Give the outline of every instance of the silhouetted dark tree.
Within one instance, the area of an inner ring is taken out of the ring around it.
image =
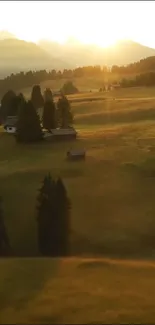
[[[37,209],[38,239],[38,244],[39,252],[44,256],[51,256],[55,257],[60,256],[65,256],[69,254],[69,243],[70,221],[70,204],[64,185],[60,179],[56,181],[51,178],[50,174],[44,178],[43,185],[39,191],[39,195],[37,199],[38,203]]]
[[[11,255],[11,248],[9,240],[6,229],[4,221],[2,206],[2,200],[0,196],[0,256],[7,256]]]
[[[59,179],[56,182],[56,199],[57,215],[58,221],[59,247],[59,251],[61,255],[61,256],[65,256],[69,255],[70,247],[69,241],[70,237],[70,217],[71,203],[68,197],[66,189],[61,178],[57,178]]]
[[[53,96],[52,92],[50,88],[46,88],[46,90],[44,92],[44,100],[45,102],[49,101],[53,101]]]
[[[68,81],[66,82],[65,82],[61,90],[62,90],[63,94],[66,95],[74,94],[78,93],[78,90],[74,85],[72,81]]]
[[[58,126],[62,128],[67,128],[73,124],[73,116],[71,110],[70,104],[66,96],[62,95],[59,99],[57,103],[57,118]]]
[[[24,101],[20,108],[18,116],[17,127],[16,134],[16,138],[18,142],[31,142],[40,141],[43,137],[42,131],[40,123],[39,117],[31,101],[25,102],[27,101]]]
[[[38,110],[38,109],[43,107],[44,103],[44,100],[42,95],[40,86],[38,85],[34,85],[32,89],[31,98],[31,100],[36,110]]]
[[[16,97],[16,94],[11,90],[10,90],[6,92],[3,97],[2,96],[1,103],[0,114],[2,121],[6,121],[5,120],[10,113],[12,106],[13,101]]]
[[[48,96],[47,99],[45,103],[44,102],[43,118],[42,116],[43,127],[48,130],[50,131],[52,129],[56,128],[56,109],[55,104],[53,100],[53,97],[49,98]]]
[[[21,92],[20,94],[12,98],[10,105],[10,106],[9,110],[8,115],[13,116],[19,115],[18,114],[19,110],[21,105],[22,105],[25,100],[23,95]]]

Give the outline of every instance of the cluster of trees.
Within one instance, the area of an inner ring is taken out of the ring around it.
[[[3,97],[1,101],[0,117],[2,122],[6,121],[8,116],[18,116],[16,138],[18,142],[27,142],[40,141],[43,137],[42,128],[43,128],[49,131],[52,129],[59,127],[60,128],[67,128],[71,126],[73,122],[73,116],[71,110],[70,103],[65,95],[62,93],[56,105],[53,98],[52,92],[48,87],[45,91],[43,96],[39,85],[35,85],[32,89],[31,96],[30,100],[26,101],[26,100],[21,92],[18,96],[11,90],[6,93]],[[38,113],[41,108],[43,111],[41,120]]]
[[[155,56],[146,58],[134,63],[130,64],[126,66],[119,66],[115,65],[110,68],[106,66],[101,67],[100,65],[92,66],[79,67],[73,70],[69,69],[65,69],[62,71],[57,71],[54,69],[50,71],[42,70],[38,71],[34,71],[22,72],[16,74],[12,74],[5,78],[0,80],[0,94],[2,95],[9,89],[13,89],[14,91],[18,91],[23,88],[30,87],[34,84],[38,84],[46,80],[68,79],[69,80],[76,78],[87,77],[109,77],[114,74],[123,75],[127,75],[143,73],[153,71],[155,71]]]
[[[144,58],[146,59],[141,59],[140,61],[126,65],[127,66],[118,66],[116,65],[112,66],[111,71],[111,73],[122,75],[120,74],[127,74],[125,75],[144,73],[152,71],[155,71],[155,56],[151,56],[153,57]]]
[[[155,86],[155,72],[150,72],[146,73],[137,75],[134,79],[133,77],[133,79],[123,78],[120,83],[121,87],[136,87],[147,86],[147,87],[151,86]]]
[[[37,197],[37,219],[36,217],[37,224],[38,244],[38,248],[40,255],[45,256],[57,257],[62,256],[68,256],[70,252],[70,221],[71,203],[68,197],[66,189],[61,178],[54,179],[49,175],[45,176],[42,187],[39,190],[39,194]],[[4,221],[4,213],[3,215],[1,200],[0,201],[0,256],[8,256],[13,255],[13,251],[9,240],[6,228]]]
[[[20,89],[30,87],[35,84],[39,84],[44,81],[49,80],[69,79],[80,78],[86,76],[94,77],[100,75],[109,71],[110,70],[106,67],[94,66],[90,66],[86,67],[79,67],[75,69],[71,70],[72,69],[65,69],[62,71],[58,71],[54,70],[48,71],[44,70],[36,71],[21,72],[16,74],[12,74],[3,79],[0,80],[0,94],[2,95],[9,89],[11,89],[15,91],[20,91]]]

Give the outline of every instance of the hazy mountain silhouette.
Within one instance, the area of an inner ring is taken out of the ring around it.
[[[4,37],[3,39],[0,39],[0,76],[1,78],[11,73],[16,73],[20,71],[34,70],[45,69],[59,69],[68,68],[68,64],[61,59],[54,58],[54,56],[49,54],[44,50],[34,43],[27,42],[22,40],[19,40],[13,37],[8,39]]]
[[[0,40],[9,39],[13,39],[17,37],[13,34],[5,30],[1,30],[3,31],[0,31]]]
[[[45,41],[47,40],[42,40],[38,43],[42,49],[46,50],[47,53],[57,57],[57,58],[61,59],[63,58],[66,63],[70,63],[73,67],[77,66],[92,65],[110,65],[108,66],[117,65],[125,65],[130,63],[135,62],[147,57],[155,55],[155,49],[153,49],[135,42],[129,40],[125,41],[119,41],[114,45],[107,48],[102,48],[98,46],[92,45],[85,45],[78,42],[67,42],[64,44],[59,44],[55,42]]]
[[[111,46],[107,48],[102,48],[92,44],[83,44],[71,37],[66,43],[62,44],[46,40],[42,40],[37,44],[17,39],[15,36],[7,31],[0,31],[0,79],[12,73],[16,73],[22,71],[46,69],[47,70],[57,69],[57,70],[73,68],[80,66],[97,65],[106,65],[110,66],[115,65],[125,65],[130,63],[139,61],[141,59],[146,58],[151,56],[155,56],[155,50],[132,41],[120,41],[115,44],[115,46]]]

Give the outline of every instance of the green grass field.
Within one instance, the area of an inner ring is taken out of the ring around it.
[[[6,223],[14,253],[19,256],[37,256],[37,234],[35,209],[37,192],[46,173],[50,172],[54,176],[60,175],[63,179],[72,202],[72,214],[71,223],[72,227],[71,246],[72,254],[76,258],[66,260],[26,259],[0,260],[0,276],[3,283],[0,297],[1,301],[0,323],[6,323],[15,320],[17,324],[21,322],[38,323],[69,323],[84,322],[88,324],[108,322],[119,323],[150,323],[155,321],[154,303],[155,265],[148,262],[138,262],[138,260],[154,259],[155,255],[155,118],[155,88],[123,89],[107,93],[107,100],[72,104],[75,120],[75,126],[78,132],[78,140],[73,142],[55,143],[45,143],[29,145],[20,145],[16,143],[14,137],[3,132],[0,133],[0,193],[3,198]],[[86,161],[70,163],[66,161],[66,151],[71,148],[86,148]],[[99,260],[95,259],[91,262],[83,258],[88,257],[99,258],[136,259],[134,263],[126,262]]]

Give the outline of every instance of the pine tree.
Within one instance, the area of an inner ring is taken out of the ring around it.
[[[25,101],[24,97],[22,93],[19,93],[21,94],[14,96],[16,97],[13,97],[11,101],[9,110],[8,115],[14,116],[18,115],[20,107],[23,103]]]
[[[61,178],[58,178],[58,179],[56,183],[56,206],[58,225],[57,224],[58,230],[58,240],[57,238],[59,245],[59,255],[62,256],[68,256],[69,254],[70,242],[69,244],[70,236],[70,217],[71,203],[67,195],[67,192],[65,187]]]
[[[57,105],[57,116],[58,124],[60,127],[61,128],[68,128],[73,122],[73,116],[71,110],[70,104],[66,96],[62,95],[61,98],[59,98]]]
[[[12,106],[12,101],[15,97],[16,99],[16,95],[13,90],[8,90],[4,95],[1,100],[1,107],[0,112],[2,120],[5,121],[8,115],[10,115],[10,111]]]
[[[72,81],[69,81],[65,82],[62,88],[62,92],[66,95],[74,94],[78,93],[78,90],[74,85]]]
[[[55,237],[56,228],[55,225],[55,181],[51,178],[50,174],[44,178],[43,185],[39,191],[39,195],[37,199],[38,203],[39,203],[37,207],[38,212],[37,216],[38,230],[38,244],[39,252],[44,256],[56,256]]]
[[[49,175],[44,178],[43,185],[39,191],[39,195],[37,199],[39,203],[37,207],[38,239],[38,244],[39,252],[44,256],[65,256],[69,254],[69,232],[70,224],[69,226],[70,218],[70,203],[64,186],[60,178],[56,182]]]
[[[43,107],[44,103],[44,100],[42,95],[40,86],[38,85],[34,85],[32,89],[31,96],[31,100],[35,109],[38,110],[38,109]]]
[[[44,93],[44,99],[45,103],[47,101],[53,101],[53,96],[52,92],[50,88],[46,88],[45,92]]]
[[[56,128],[56,111],[55,104],[53,100],[53,97],[50,101],[49,99],[45,102],[44,107],[42,120],[43,122],[43,127],[48,130],[50,131],[52,129]]]
[[[18,117],[16,134],[16,138],[18,142],[31,142],[40,141],[42,138],[43,137],[41,128],[40,123],[39,117],[31,101],[25,102],[27,101],[24,101],[20,108]]]
[[[0,196],[0,256],[6,256],[11,255],[11,249],[10,245],[9,240],[6,229],[4,222],[2,207],[2,200]]]

